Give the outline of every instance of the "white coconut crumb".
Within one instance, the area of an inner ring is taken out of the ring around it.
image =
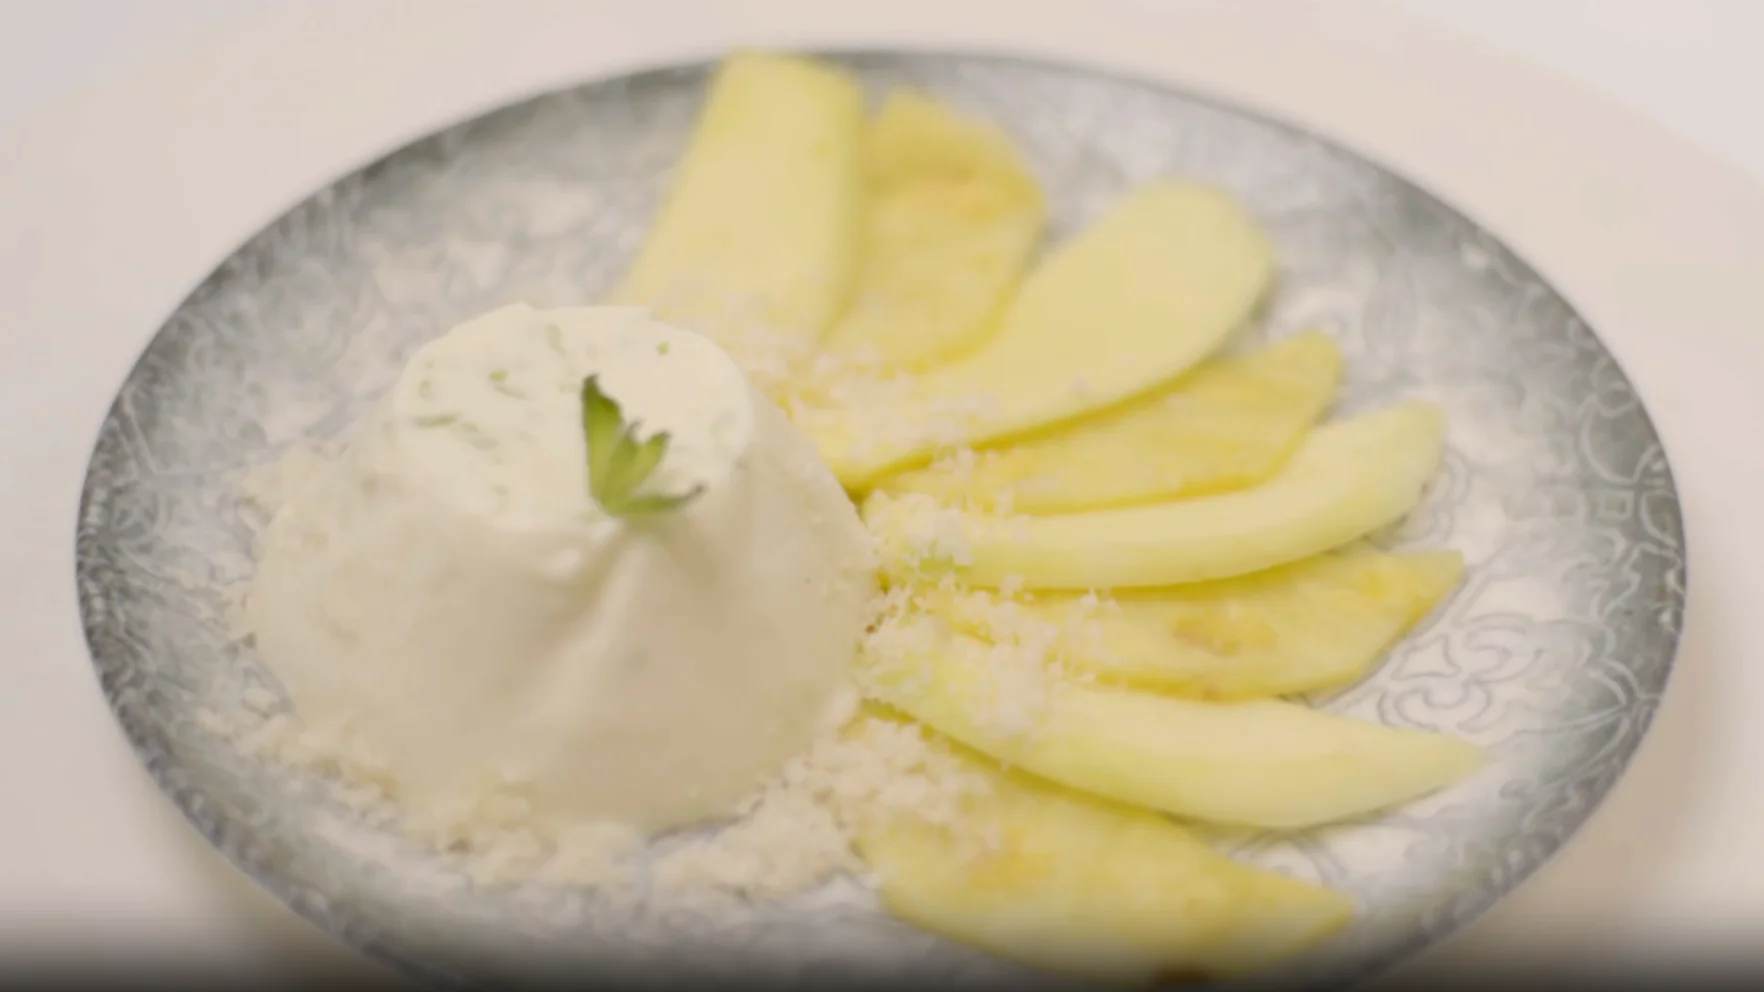
[[[631,858],[641,849],[642,839],[634,830],[610,822],[575,823],[564,829],[536,818],[529,802],[508,782],[482,781],[474,788],[455,792],[421,810],[407,812],[402,825],[407,835],[454,856],[459,868],[479,886],[496,886],[535,880],[586,887],[616,897],[632,898],[637,893],[637,880]]]
[[[250,620],[251,584],[248,580],[224,586],[217,590],[222,602],[222,620],[228,642],[232,644],[242,644],[250,641],[253,634]]]
[[[1062,595],[1054,601],[1059,605],[1031,622],[1021,619],[1026,607],[1013,614],[1008,604],[1001,604],[988,611],[979,611],[985,618],[984,633],[991,638],[1011,638],[1013,629],[1026,625],[1036,628],[1038,637],[1053,637],[1050,655],[1054,670],[1063,676],[1072,677],[1072,672],[1082,666],[1075,664],[1075,659],[1109,662],[1118,660],[1108,643],[1100,617],[1109,610],[1120,611],[1118,601],[1100,596],[1093,590],[1069,599]],[[996,596],[1009,600],[1017,595],[1000,588]],[[987,597],[987,593],[978,590],[972,596]],[[1083,680],[1090,680],[1090,675],[1077,676]]]
[[[226,741],[231,741],[235,739],[235,726],[213,710],[206,707],[201,707],[195,712],[194,716],[197,726],[209,734]]]
[[[395,782],[383,758],[368,738],[345,724],[307,725],[288,712],[273,714],[241,740],[242,749],[251,756],[272,758],[287,764],[336,776],[353,785],[372,787],[392,796]]]
[[[875,627],[866,648],[887,685],[899,691],[923,691],[942,651],[958,651],[958,658],[988,672],[985,682],[969,690],[973,717],[990,733],[1030,739],[1041,732],[1054,692],[1061,682],[1094,683],[1096,665],[1119,664],[1120,658],[1108,642],[1101,616],[1120,609],[1118,602],[1091,591],[1073,598],[1061,593],[1044,603],[1024,591],[1022,578],[1008,575],[996,590],[964,588],[947,577],[933,587],[894,593],[900,602]],[[970,639],[950,645],[944,618]]]
[[[973,447],[963,446],[942,454],[933,462],[931,468],[938,473],[948,475],[951,483],[964,487],[972,482],[982,456]]]
[[[692,838],[657,857],[652,868],[652,883],[660,894],[676,897],[701,892],[728,894],[752,901],[777,901],[814,889],[840,874],[858,874],[863,867],[853,851],[851,835],[834,810],[819,799],[811,788],[782,776],[741,806],[737,820],[713,835]]]
[[[498,885],[535,881],[582,886],[616,894],[636,891],[627,857],[638,848],[640,839],[628,829],[605,823],[573,824],[561,828],[536,821],[527,802],[510,783],[484,781],[412,809],[401,800],[396,782],[366,736],[344,725],[308,726],[289,713],[276,713],[251,725],[226,722],[210,713],[245,755],[319,775],[330,798],[351,811],[367,826],[388,828],[438,853],[477,885]]]
[[[274,711],[278,703],[276,695],[262,686],[251,685],[242,693],[241,700],[243,705],[254,712],[266,715]]]
[[[1120,611],[1119,603],[1111,598],[1105,600],[1092,590],[1077,598],[1070,604],[1061,621],[1061,653],[1068,658],[1081,656],[1111,664],[1118,663],[1119,659],[1107,642],[1100,615],[1110,609]],[[1092,680],[1094,676],[1087,673],[1084,680]]]
[[[740,819],[717,835],[690,840],[655,859],[651,877],[657,891],[672,897],[695,894],[730,894],[752,901],[775,901],[817,889],[839,876],[872,882],[854,848],[861,832],[904,817],[946,827],[961,823],[963,802],[990,789],[991,781],[932,745],[921,726],[865,717],[840,734],[829,736],[797,758],[740,809]]]
[[[864,644],[862,675],[867,692],[910,710],[912,698],[932,690],[962,693],[965,714],[988,733],[1019,740],[1031,740],[1043,732],[1056,685],[1066,674],[1066,624],[1051,622],[1019,603],[986,591],[963,590],[949,579],[931,588],[898,587],[890,591],[889,608],[875,620]],[[964,673],[961,679],[938,681],[939,669]],[[946,612],[960,629],[952,631]],[[985,673],[981,678],[967,678],[967,673]]]
[[[960,822],[962,801],[989,788],[988,781],[933,747],[919,726],[864,719],[823,739],[742,804],[733,823],[709,835],[691,837],[658,854],[650,864],[651,893],[668,900],[734,898],[752,902],[777,901],[812,891],[841,875],[864,880],[864,865],[855,852],[856,832],[883,819],[908,816],[947,827]],[[326,776],[332,796],[374,826],[387,826],[442,854],[475,884],[490,886],[537,882],[593,888],[599,896],[638,900],[638,874],[646,838],[613,823],[582,823],[560,828],[541,822],[513,784],[487,781],[412,810],[400,804],[397,785],[364,737],[343,726],[307,727],[288,714],[276,714],[243,737],[242,751]]]
[[[636,832],[620,824],[600,822],[569,825],[556,833],[546,869],[548,877],[568,880],[622,897],[635,897],[637,892],[633,873],[629,867],[632,859],[640,852],[643,840]]]
[[[763,394],[786,411],[798,427],[821,442],[859,459],[930,446],[941,450],[964,444],[972,422],[995,411],[997,403],[989,397],[940,395],[923,389],[921,378],[892,365],[871,347],[836,351],[824,349],[809,335],[781,333],[763,324],[754,303],[698,296],[682,285],[657,307],[659,313],[684,315],[683,322],[716,340]]]
[[[973,551],[969,542],[967,514],[958,509],[946,506],[930,495],[919,493],[876,493],[866,500],[863,517],[876,537],[878,554],[881,559],[897,561],[915,569],[926,565],[967,566],[973,563]]]
[[[1054,650],[1058,642],[1058,630],[1042,624],[1025,623],[1015,639],[1002,639],[994,642],[968,641],[964,646],[979,652],[988,677],[973,688],[969,703],[975,710],[975,719],[994,733],[1013,739],[1033,739],[1044,729],[1055,680],[1059,674]]]
[[[287,447],[279,458],[247,470],[239,480],[238,491],[241,506],[248,510],[244,521],[256,539],[274,516],[322,470],[336,459],[346,445],[344,438],[297,441]],[[221,599],[224,625],[229,642],[235,644],[248,643],[252,633],[249,620],[251,585],[249,579],[230,583],[216,583],[214,589]]]
[[[267,517],[272,516],[327,465],[334,459],[341,441],[302,440],[291,445],[276,460],[248,471],[240,482],[240,493],[246,503]]]

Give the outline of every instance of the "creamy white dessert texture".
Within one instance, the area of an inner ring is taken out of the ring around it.
[[[628,306],[541,310],[515,304],[467,322],[418,350],[388,395],[357,424],[346,451],[292,494],[265,531],[247,610],[259,652],[308,727],[346,730],[375,751],[402,805],[420,818],[488,791],[518,797],[531,819],[561,831],[586,822],[615,823],[647,834],[724,817],[784,764],[843,722],[857,701],[849,672],[875,588],[869,538],[849,501],[812,446],[713,343]],[[626,521],[606,515],[590,496],[580,389],[590,374],[646,436],[667,430],[672,445],[645,489],[674,494],[702,485],[702,495],[671,513]]]

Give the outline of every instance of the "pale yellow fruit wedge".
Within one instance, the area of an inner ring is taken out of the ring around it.
[[[1200,699],[1239,700],[1333,690],[1359,681],[1410,628],[1460,585],[1464,571],[1463,556],[1457,551],[1387,552],[1357,544],[1244,576],[1158,589],[1126,590],[1100,598],[1048,591],[1011,599],[989,590],[930,591],[928,605],[960,629],[989,639],[1008,635],[1027,621],[1057,633],[1065,669],[1111,683],[1143,687]]]
[[[983,776],[990,788],[963,800],[963,819],[953,827],[902,816],[860,831],[858,853],[878,875],[883,903],[896,915],[933,932],[1016,962],[1086,980],[1145,987],[1165,977],[1225,977],[1270,967],[1316,945],[1351,921],[1354,906],[1346,896],[1294,878],[1234,862],[1176,823],[1154,813],[1078,794],[1018,772],[1008,772],[964,749],[948,748],[972,775]]]
[[[1194,496],[1249,487],[1273,475],[1331,403],[1342,379],[1342,356],[1334,340],[1322,332],[1308,332],[1244,355],[1211,359],[1167,387],[1116,408],[1067,422],[1007,444],[940,460],[932,466],[884,478],[877,487],[887,492],[925,492],[947,504],[982,510],[1005,509],[1028,514],[1060,513]]]
[[[754,52],[731,55],[716,72],[697,124],[654,225],[611,302],[651,305],[661,316],[716,336],[759,328],[782,335],[822,335],[846,303],[855,277],[862,196],[861,146],[865,99],[856,79],[836,67],[810,59]]]
[[[1446,735],[1400,729],[1343,717],[1296,703],[1277,700],[1210,702],[1083,682],[1051,673],[1037,682],[1022,651],[959,634],[928,637],[899,652],[866,651],[863,670],[871,694],[934,729],[1005,764],[1086,793],[1200,821],[1257,828],[1302,829],[1363,816],[1417,799],[1457,782],[1484,764],[1481,750]]]
[[[909,395],[881,412],[863,406],[828,417],[803,424],[848,488],[861,490],[883,473],[924,463],[946,443],[978,444],[1043,427],[1132,398],[1182,374],[1208,356],[1250,316],[1274,277],[1272,248],[1251,217],[1226,194],[1209,186],[1162,180],[1137,190],[1089,229],[1057,248],[1033,268],[1001,315],[999,328],[979,349],[921,375]]]
[[[868,354],[895,368],[916,368],[972,349],[984,339],[1019,280],[1043,232],[1047,212],[1043,195],[1011,142],[995,128],[964,117],[928,97],[905,90],[889,97],[866,134],[867,210],[856,286],[849,306],[826,337],[828,346],[855,354]]]
[[[1402,518],[1417,504],[1443,456],[1444,428],[1442,412],[1428,403],[1409,402],[1315,428],[1277,474],[1255,488],[1184,500],[1049,516],[978,515],[926,506],[924,494],[874,495],[864,504],[865,519],[880,538],[886,567],[895,575],[953,573],[973,585],[1021,584],[1024,588],[1082,590],[1175,585],[1241,575],[1284,564],[1349,543]]]

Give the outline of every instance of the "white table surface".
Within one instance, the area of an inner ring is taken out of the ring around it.
[[[1764,368],[1764,338],[1752,289],[1764,276],[1764,123],[1754,108],[1764,80],[1764,4],[1746,0],[1330,0],[1098,0],[1012,4],[987,0],[891,0],[885,5],[775,0],[490,3],[471,0],[0,0],[0,570],[0,797],[0,966],[63,945],[180,957],[259,978],[322,962],[358,968],[353,957],[263,896],[206,849],[139,773],[101,703],[78,633],[69,563],[74,504],[88,446],[110,395],[146,338],[187,289],[242,238],[326,179],[440,123],[598,69],[714,50],[732,40],[948,39],[1116,62],[1301,118],[1419,178],[1501,232],[1569,294],[1617,352],[1656,416],[1679,478],[1692,544],[1692,602],[1679,672],[1650,739],[1618,792],[1566,852],[1496,911],[1414,967],[1445,969],[1501,949],[1605,946],[1643,956],[1727,946],[1764,928],[1764,778],[1753,771],[1764,746],[1764,675],[1747,621],[1764,587],[1747,554],[1764,550],[1764,522],[1752,497],[1764,475],[1764,405],[1748,388]]]

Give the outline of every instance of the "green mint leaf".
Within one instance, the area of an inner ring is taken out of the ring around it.
[[[637,444],[637,424],[626,424],[617,441],[607,475],[607,491],[617,500],[628,500],[654,469],[653,465],[646,471],[642,465],[642,445]]]
[[[636,440],[636,423],[626,423],[620,406],[600,389],[596,377],[590,376],[584,380],[581,392],[584,431],[587,447],[590,494],[606,513],[620,517],[650,516],[666,512],[684,505],[701,493],[702,486],[678,495],[637,495],[639,488],[651,477],[666,455],[671,440],[667,432],[660,432],[641,442]]]
[[[608,487],[623,430],[623,414],[618,404],[600,390],[596,377],[590,376],[584,380],[581,391],[584,429],[586,437],[591,495],[604,505],[612,495]]]
[[[635,492],[653,473],[661,462],[669,446],[670,438],[665,432],[659,432],[641,443],[635,442],[634,427],[633,432],[627,435],[629,456],[622,464],[625,470],[620,480],[627,492]]]
[[[622,503],[618,515],[624,517],[648,516],[669,512],[685,505],[700,495],[703,490],[703,486],[696,486],[685,493],[673,495],[648,495],[632,497]]]

